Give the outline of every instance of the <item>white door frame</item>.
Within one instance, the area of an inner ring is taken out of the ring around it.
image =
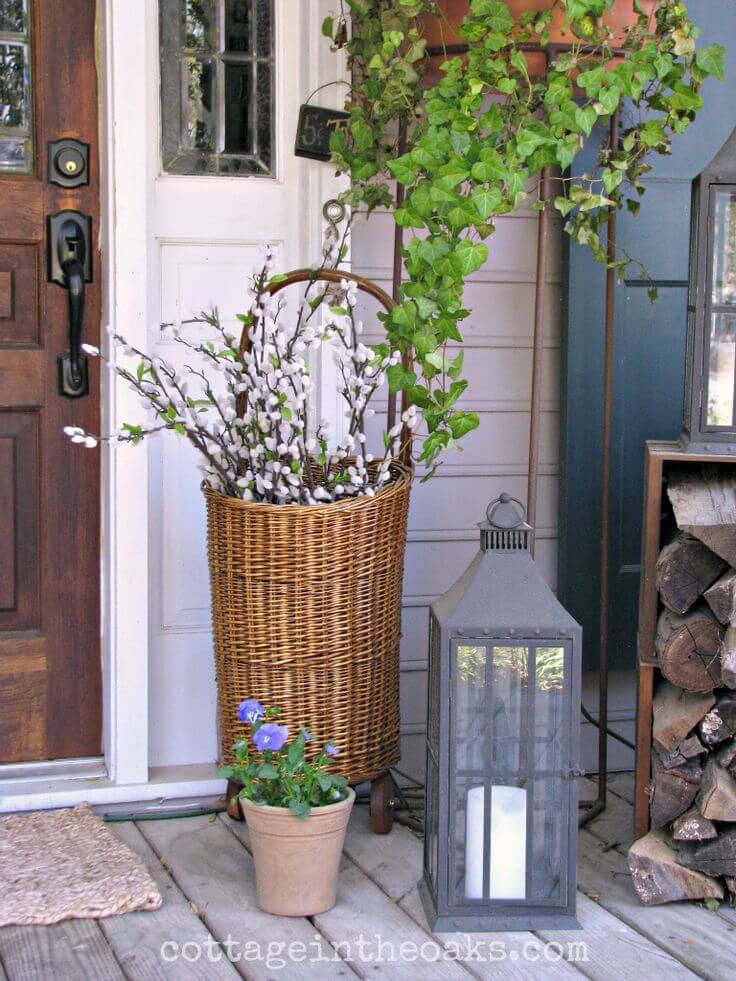
[[[146,447],[123,445],[103,450],[102,623],[104,769],[78,761],[64,761],[24,773],[0,767],[0,811],[63,806],[85,801],[98,804],[221,793],[224,788],[213,764],[149,769],[149,465]],[[159,93],[158,4],[153,0],[98,0],[98,68],[100,83],[101,248],[103,257],[103,325],[112,324],[134,345],[145,349],[148,343],[150,300],[154,288],[151,256],[156,246],[150,235],[154,183],[159,175]],[[320,205],[338,189],[328,165],[309,166],[304,189],[305,215],[296,232],[305,242],[318,243],[322,226]],[[108,431],[141,413],[136,394],[110,372],[103,377],[102,393],[103,431]],[[305,27],[304,37],[320,43],[320,23],[330,11],[330,0],[298,0]],[[335,64],[316,57],[309,66],[310,91],[328,81]],[[286,92],[287,65],[277,65],[279,91]],[[277,0],[277,17],[284,18],[293,0]],[[289,139],[281,138],[281,153],[290,153]],[[195,180],[230,180],[217,177],[199,177]]]

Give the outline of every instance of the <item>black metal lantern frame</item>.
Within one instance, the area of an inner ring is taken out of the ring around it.
[[[511,499],[505,495],[489,508],[489,521],[481,526],[481,548],[470,567],[450,591],[433,605],[430,615],[430,638],[424,874],[420,889],[427,917],[436,931],[485,931],[576,928],[577,786],[579,747],[579,709],[582,630],[555,598],[529,553],[530,530]]]
[[[686,378],[682,443],[687,448],[704,452],[712,451],[736,453],[736,129],[726,144],[693,183],[692,203],[687,335]]]

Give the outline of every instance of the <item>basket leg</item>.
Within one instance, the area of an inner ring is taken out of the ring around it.
[[[241,806],[237,796],[242,789],[242,784],[238,781],[229,779],[227,784],[226,795],[226,807],[228,816],[233,820],[243,822],[244,818]]]
[[[394,796],[394,783],[390,772],[386,772],[371,781],[370,798],[370,822],[372,831],[377,834],[386,834],[390,832],[393,826],[395,801]]]

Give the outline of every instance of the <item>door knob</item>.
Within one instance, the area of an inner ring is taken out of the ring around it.
[[[91,281],[91,218],[74,211],[63,211],[49,217],[47,241],[48,251],[48,279],[67,289],[68,301],[69,351],[58,358],[58,378],[59,394],[71,398],[76,398],[89,394],[89,384],[87,358],[81,351],[81,344],[84,315],[85,283]]]

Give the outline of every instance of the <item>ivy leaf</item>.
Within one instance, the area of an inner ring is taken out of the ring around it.
[[[608,195],[621,184],[623,180],[623,173],[619,170],[605,169],[602,176],[605,191]]]
[[[524,159],[530,156],[539,148],[553,142],[553,138],[547,134],[535,130],[531,128],[523,128],[518,133],[516,139],[516,144],[519,155]]]
[[[575,207],[575,202],[563,196],[557,196],[554,202],[555,209],[560,212],[563,217],[568,215]]]
[[[595,109],[591,106],[576,109],[575,117],[577,124],[586,136],[590,136],[598,117]]]
[[[460,242],[455,251],[455,255],[459,261],[462,275],[466,277],[483,266],[487,262],[489,251],[487,245],[474,243],[466,239]]]
[[[688,112],[702,108],[703,103],[702,97],[690,87],[680,82],[676,82],[673,88],[673,93],[667,101],[670,107],[677,110]]]
[[[492,214],[496,213],[502,202],[502,194],[499,188],[495,187],[477,187],[472,191],[471,196],[473,202],[482,220],[488,219]]]
[[[388,161],[388,168],[399,183],[406,185],[413,183],[417,177],[418,169],[410,158],[405,155],[394,160]]]
[[[665,135],[663,123],[659,120],[649,120],[642,126],[640,137],[643,144],[653,148],[658,146],[665,141]]]
[[[695,61],[698,67],[704,72],[714,77],[719,80],[723,80],[725,72],[725,48],[719,44],[712,44],[695,52]]]
[[[401,390],[409,388],[415,384],[416,380],[416,374],[412,371],[405,370],[401,364],[388,367],[387,376],[389,384],[389,392],[393,394]]]
[[[556,145],[556,158],[562,170],[566,170],[570,167],[581,147],[581,139],[575,134],[570,134],[561,142]]]
[[[458,440],[471,431],[475,429],[479,426],[479,419],[476,413],[470,412],[460,412],[454,414],[450,419],[448,423],[453,439]]]

